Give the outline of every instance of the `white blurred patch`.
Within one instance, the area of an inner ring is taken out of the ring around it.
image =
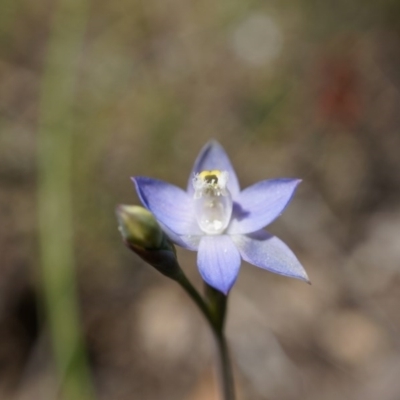
[[[258,13],[249,16],[237,27],[232,36],[232,45],[237,56],[253,66],[261,66],[272,62],[280,55],[283,45],[283,37],[281,29],[273,19],[266,15]]]

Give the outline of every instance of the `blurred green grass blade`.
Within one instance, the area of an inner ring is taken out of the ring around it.
[[[77,74],[87,16],[87,4],[85,0],[59,0],[56,5],[49,40],[46,63],[41,85],[40,119],[38,151],[39,176],[38,183],[38,204],[42,277],[47,318],[52,338],[55,359],[58,369],[63,398],[67,400],[93,399],[93,391],[81,333],[75,283],[72,216],[71,172],[72,142],[74,119],[73,111],[74,95],[77,85]]]

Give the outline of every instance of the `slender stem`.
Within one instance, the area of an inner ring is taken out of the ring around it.
[[[215,329],[217,333],[222,333],[224,328],[225,319],[227,307],[227,298],[224,294],[212,287],[207,284],[205,286],[205,293],[209,309],[211,313],[213,320],[213,324]]]
[[[219,378],[221,386],[223,398],[225,400],[235,400],[233,372],[230,359],[229,354],[228,346],[225,337],[224,333],[222,331],[219,333],[215,333],[215,337],[219,356],[219,366],[218,370]]]
[[[224,333],[224,325],[227,307],[227,296],[217,290],[206,284],[206,295],[207,303],[202,297],[184,274],[181,269],[179,274],[174,278],[188,294],[196,304],[204,315],[212,330],[216,343],[218,358],[218,373],[222,394],[222,400],[235,400],[233,372],[230,360],[228,347]]]
[[[222,391],[223,400],[235,400],[234,386],[233,373],[229,355],[229,351],[224,332],[224,327],[227,308],[227,296],[207,284],[205,286],[206,297],[213,320],[213,331],[216,342],[218,354],[218,374]]]
[[[208,306],[195,288],[187,278],[182,271],[179,275],[176,280],[188,294],[196,304],[199,308],[203,314],[214,332],[214,321],[212,315]]]

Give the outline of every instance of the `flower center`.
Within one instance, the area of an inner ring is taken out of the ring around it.
[[[201,229],[207,234],[220,234],[225,230],[229,223],[232,212],[232,197],[227,187],[228,175],[226,171],[213,170],[211,171],[203,171],[195,175],[193,179],[195,211],[197,221]]]

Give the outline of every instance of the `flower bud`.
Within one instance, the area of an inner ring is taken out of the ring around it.
[[[177,279],[182,273],[177,261],[175,247],[163,231],[152,213],[140,206],[120,205],[116,209],[116,213],[119,226],[118,228],[126,245],[137,254],[145,261],[154,267],[160,272],[173,279]]]
[[[163,236],[164,234],[156,220],[151,212],[144,208],[139,206],[123,205],[119,205],[116,210],[116,213],[119,225],[119,230],[124,240],[128,246],[133,246],[148,249],[155,249],[159,248],[163,240]]]

